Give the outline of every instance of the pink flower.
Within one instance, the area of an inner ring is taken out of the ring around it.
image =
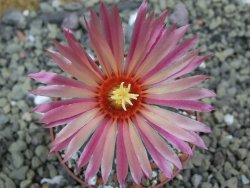
[[[199,51],[194,49],[194,45],[197,41],[197,37],[186,40],[181,39],[190,26],[185,26],[178,28],[174,26],[168,28],[164,23],[167,16],[167,11],[155,18],[153,12],[146,16],[147,3],[143,2],[139,9],[129,49],[126,56],[124,52],[124,36],[120,17],[116,5],[110,12],[102,2],[100,6],[100,16],[91,11],[91,19],[86,24],[91,43],[96,56],[96,60],[92,59],[75,39],[71,31],[64,29],[67,45],[54,42],[58,51],[49,51],[52,58],[59,67],[75,79],[48,72],[41,72],[30,74],[30,77],[42,83],[48,84],[31,91],[35,94],[52,97],[59,97],[63,100],[38,105],[35,109],[36,112],[44,113],[40,120],[48,128],[62,125],[66,125],[56,136],[52,144],[51,151],[65,150],[65,162],[84,145],[78,164],[79,169],[87,165],[85,172],[85,181],[95,176],[100,169],[105,184],[108,180],[115,158],[117,175],[119,183],[124,186],[129,169],[135,183],[140,184],[142,176],[151,177],[152,172],[149,160],[152,159],[169,179],[173,177],[173,166],[182,170],[182,164],[172,146],[187,154],[193,155],[189,143],[203,148],[207,148],[199,136],[198,132],[210,132],[209,128],[202,123],[161,107],[167,107],[192,111],[209,111],[214,110],[211,106],[200,101],[200,99],[216,96],[213,92],[206,89],[194,87],[209,77],[202,75],[183,77],[198,67],[209,55],[199,56]]]

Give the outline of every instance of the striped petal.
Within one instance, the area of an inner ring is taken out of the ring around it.
[[[88,85],[93,86],[97,86],[97,82],[90,76],[93,74],[83,74],[83,72],[87,72],[87,70],[81,67],[77,66],[77,64],[72,63],[72,62],[61,54],[57,52],[49,50],[48,51],[51,57],[54,61],[61,69],[67,73],[68,73],[74,77],[82,82],[87,84]],[[59,47],[59,44],[58,45]]]
[[[204,124],[200,122],[184,116],[177,113],[166,110],[156,106],[148,105],[145,107],[153,113],[153,114],[158,116],[158,115],[165,119],[167,119],[165,120],[172,123],[170,124],[174,124],[174,126],[182,128],[186,130],[188,130],[198,132],[203,132],[207,133],[211,131],[209,127],[208,127]]]
[[[77,167],[79,172],[81,167],[85,166],[91,157],[94,151],[94,150],[98,143],[101,136],[106,130],[106,126],[109,126],[111,122],[109,119],[105,118],[104,119],[101,125],[99,126],[93,135],[88,143],[85,147],[78,161]]]
[[[68,160],[76,151],[80,149],[80,148],[87,140],[93,132],[100,124],[101,120],[103,120],[103,116],[99,116],[97,117],[96,117],[90,121],[77,132],[77,133],[72,139],[69,143],[65,152],[64,160],[63,160],[64,162]]]
[[[102,79],[104,75],[103,74],[103,73],[99,68],[95,61],[92,60],[86,52],[77,41],[74,36],[72,31],[68,30],[70,29],[65,28],[64,31],[65,36],[69,45],[69,46],[68,50],[73,52],[75,54],[73,58],[77,58],[77,61],[74,61],[79,64],[83,64],[84,66],[88,67],[91,72],[92,70],[93,75],[94,75],[97,77],[93,79],[99,78],[97,79]],[[67,57],[71,57],[73,56],[69,56]]]
[[[66,139],[72,135],[77,131],[79,130],[84,126],[97,115],[98,111],[97,109],[93,109],[89,111],[88,111],[64,127],[57,135],[55,139],[52,143],[52,146],[57,144],[61,142]]]
[[[118,7],[115,5],[109,13],[108,9],[104,3],[101,3],[100,8],[100,16],[102,24],[102,29],[105,35],[106,40],[109,45],[111,49],[117,64],[118,69],[118,73],[120,74],[122,70],[123,59],[124,57],[123,53],[124,45],[124,37],[121,20],[118,11]]]
[[[60,85],[50,85],[48,86],[42,86],[37,88],[37,89],[30,91],[32,94],[44,96],[53,97],[70,98],[90,98],[95,97],[95,94],[92,92],[88,90],[81,88],[72,87]]]
[[[107,134],[108,135],[105,141],[104,145],[102,161],[101,166],[101,172],[104,183],[105,184],[106,184],[110,173],[112,168],[114,156],[115,149],[116,135],[117,123],[115,120],[110,126],[108,131]]]
[[[136,72],[136,78],[139,78],[146,77],[145,75],[147,72],[150,76],[153,73],[148,73],[149,71],[151,72],[155,70],[159,70],[160,68],[161,67],[166,66],[166,63],[171,63],[172,59],[169,57],[174,58],[180,54],[182,54],[183,50],[187,50],[185,49],[187,48],[181,49],[181,47],[187,47],[184,45],[188,42],[185,42],[177,48],[176,46],[178,42],[185,33],[189,27],[188,25],[177,29],[176,29],[174,25],[173,27],[168,29],[164,32],[163,32],[161,37],[160,38],[151,50],[150,52],[144,60],[137,69],[140,70]],[[173,52],[179,52],[177,53],[173,54],[175,53]]]
[[[118,122],[118,127],[117,142],[116,153],[117,163],[116,167],[118,183],[119,182],[124,188],[125,186],[126,177],[128,172],[128,161],[127,157],[126,152],[124,141],[123,132],[123,122],[119,121]]]
[[[160,85],[154,86],[154,85],[145,91],[148,93],[155,94],[160,94],[170,92],[175,92],[190,88],[199,84],[204,81],[208,79],[208,76],[202,75],[196,75],[198,76],[193,76],[176,80],[162,82]]]
[[[59,75],[55,73],[41,71],[41,72],[29,74],[28,76],[40,82],[45,84],[56,85],[63,85],[73,87],[81,88],[86,89],[92,91],[94,91],[94,88],[87,85],[83,83],[76,80],[72,79]]]
[[[131,137],[133,147],[136,155],[139,161],[141,167],[143,171],[147,178],[151,178],[152,174],[152,171],[147,154],[147,153],[139,135],[136,129],[131,121],[129,121],[129,127],[130,139]]]
[[[153,99],[168,100],[199,100],[204,98],[213,97],[217,95],[213,92],[207,89],[201,88],[190,88],[188,89],[183,90],[176,92],[172,92],[170,89],[168,92],[160,94],[146,94],[147,98]]]
[[[38,106],[33,109],[33,111],[43,113],[45,113],[56,108],[67,105],[76,103],[87,102],[95,102],[97,101],[93,98],[83,98],[79,99],[75,99],[63,100],[51,102],[46,103],[38,105]]]
[[[189,100],[177,100],[159,99],[147,98],[146,97],[145,102],[149,104],[153,104],[162,106],[166,106],[180,109],[187,110],[202,112],[202,111],[204,112],[209,111],[207,112],[214,110],[214,109],[211,105],[203,103],[204,102]]]
[[[95,103],[87,102],[83,102],[81,103],[77,103],[71,104],[64,106],[59,107],[55,109],[49,111],[42,116],[39,120],[39,122],[49,124],[49,123],[64,119],[69,118],[87,111],[92,109],[96,107],[97,104]]]
[[[124,122],[123,125],[123,133],[124,143],[126,151],[128,162],[131,174],[135,182],[135,183],[140,184],[142,176],[143,176],[143,172],[140,166],[140,164],[135,152],[134,148],[133,147],[131,138],[129,132],[129,126],[127,122]]]
[[[64,125],[69,123],[81,116],[83,113],[79,114],[78,114],[74,116],[67,118],[62,119],[55,121],[52,122],[47,124],[43,125],[44,128],[50,128],[55,127],[60,125]]]
[[[103,144],[107,138],[108,134],[109,126],[111,126],[111,122],[109,125],[108,123],[104,130],[94,150],[91,158],[90,159],[89,163],[85,172],[85,178],[88,182],[93,176],[95,176],[98,171],[101,164],[104,150]]]
[[[98,17],[95,12],[91,12],[91,19],[89,23],[85,20],[86,26],[91,43],[97,57],[98,61],[100,64],[104,72],[107,76],[111,76],[113,72],[114,73],[117,74],[118,72],[118,70],[116,62],[113,54],[111,49],[106,40],[102,35],[98,29],[99,27],[100,29],[100,22]]]
[[[161,154],[165,159],[171,162],[176,165],[179,169],[182,169],[182,165],[177,155],[176,154],[162,138],[159,134],[157,134],[153,128],[143,120],[139,116],[139,118],[137,117],[135,121],[136,121],[136,125],[139,130],[149,139],[154,146]]]
[[[139,129],[138,130],[143,140],[143,141],[146,146],[148,151],[149,151],[150,155],[151,156],[153,160],[159,168],[160,170],[164,172],[164,173],[168,178],[172,178],[173,174],[173,170],[170,167],[170,162],[166,160],[156,148],[156,146],[152,144],[148,137]],[[135,120],[135,124],[136,126],[136,122]]]

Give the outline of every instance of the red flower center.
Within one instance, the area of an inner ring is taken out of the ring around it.
[[[98,89],[98,98],[99,104],[103,112],[108,115],[115,119],[126,119],[134,115],[141,108],[142,108],[141,104],[143,99],[143,95],[142,88],[140,83],[136,82],[132,79],[127,77],[121,76],[117,77],[115,76],[113,77],[105,79]]]

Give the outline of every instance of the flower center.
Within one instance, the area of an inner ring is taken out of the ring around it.
[[[135,82],[133,79],[124,76],[120,76],[118,77],[114,76],[103,81],[103,83],[99,86],[98,91],[98,99],[100,108],[103,113],[115,119],[126,119],[134,115],[143,106],[141,105],[143,98],[144,94],[143,94],[140,83]]]
[[[111,93],[110,99],[114,101],[115,105],[120,106],[122,107],[124,111],[127,111],[126,106],[126,104],[133,106],[131,99],[137,100],[137,98],[139,95],[140,94],[136,94],[130,93],[131,88],[131,84],[128,84],[128,87],[124,87],[124,82],[122,82],[118,88],[114,89]]]

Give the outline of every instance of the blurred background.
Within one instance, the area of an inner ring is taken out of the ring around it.
[[[62,168],[54,155],[48,156],[50,139],[49,131],[42,128],[40,124],[36,123],[38,116],[31,111],[33,107],[49,100],[45,97],[38,97],[28,94],[27,90],[36,87],[37,83],[31,81],[26,74],[43,70],[58,72],[62,72],[49,58],[45,50],[52,47],[52,40],[65,41],[62,28],[67,27],[73,30],[76,37],[86,48],[91,48],[83,22],[83,17],[88,16],[90,9],[98,10],[98,0],[52,0],[46,1],[40,0],[0,0],[0,132],[0,188],[81,188]],[[207,151],[196,150],[192,160],[181,174],[165,187],[186,188],[225,188],[250,188],[250,182],[250,100],[250,0],[187,0],[183,1],[175,0],[149,0],[150,9],[158,13],[167,8],[170,12],[169,21],[180,26],[190,23],[191,27],[186,37],[198,35],[200,40],[198,45],[201,49],[201,53],[211,52],[215,55],[196,69],[195,74],[205,74],[212,77],[203,85],[217,92],[217,97],[209,100],[216,108],[215,112],[202,114],[203,120],[212,130],[211,134],[202,136],[208,147]],[[126,32],[126,40],[129,41],[135,17],[136,10],[142,1],[103,0],[110,5],[117,2]]]

